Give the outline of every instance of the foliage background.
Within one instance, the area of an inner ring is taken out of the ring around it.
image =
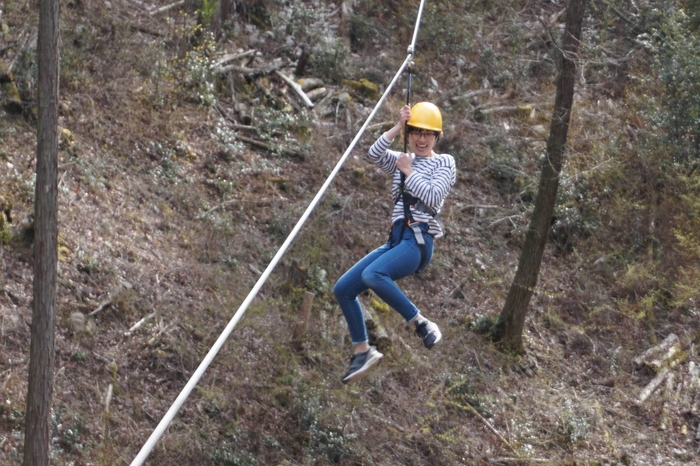
[[[368,294],[361,299],[388,335],[376,341],[386,356],[383,366],[356,387],[339,383],[350,353],[347,332],[329,287],[363,253],[382,243],[391,206],[387,178],[364,159],[363,154],[383,128],[373,125],[152,455],[149,464],[506,464],[521,463],[670,465],[696,462],[698,451],[698,236],[698,40],[695,2],[592,0],[585,25],[570,142],[548,248],[527,323],[525,358],[500,353],[481,331],[500,310],[517,262],[533,199],[553,101],[558,42],[563,26],[564,1],[457,1],[427,2],[415,57],[414,100],[434,100],[443,110],[446,126],[439,150],[455,155],[460,176],[442,214],[447,230],[426,273],[403,281],[408,294],[445,332],[444,344],[427,353],[396,313]],[[339,1],[234,0],[232,17],[222,22],[216,3],[192,1],[158,16],[150,13],[168,3],[61,1],[61,121],[58,320],[52,451],[55,464],[129,464],[295,224],[377,100],[348,83],[366,78],[383,90],[404,58],[415,20],[415,2],[356,0],[345,18]],[[0,8],[3,105],[0,138],[1,267],[0,296],[0,460],[20,465],[31,305],[31,217],[34,186],[37,7],[33,2],[4,2]],[[239,63],[253,69],[286,62],[291,73],[303,43],[312,51],[304,77],[320,77],[329,91],[329,105],[306,111],[273,73],[250,80],[243,72],[216,73],[212,67],[225,53],[257,51]],[[681,341],[668,367],[672,375],[646,402],[638,403],[639,393],[657,373],[633,360],[673,332]],[[304,291],[316,293],[310,325],[301,342],[292,337]],[[398,88],[374,121],[392,122],[405,97]],[[243,104],[256,130],[240,128]],[[267,143],[268,151],[249,146],[241,136]]]

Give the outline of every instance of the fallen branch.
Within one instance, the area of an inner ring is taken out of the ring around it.
[[[255,126],[242,124],[237,123],[235,119],[231,118],[226,111],[226,110],[222,105],[217,103],[214,107],[221,115],[224,118],[228,121],[227,126],[233,129],[242,130],[248,130],[255,131],[259,130]]]
[[[302,89],[301,86],[286,76],[278,70],[274,72],[289,85],[289,87],[297,93],[307,107],[310,109],[314,108],[314,104],[307,95]]]
[[[633,360],[636,366],[646,365],[645,364],[653,367],[657,369],[661,367],[665,361],[673,357],[678,349],[679,339],[677,335],[673,333],[671,333],[660,343],[646,350],[643,354]],[[655,357],[660,354],[660,357]]]
[[[462,280],[455,288],[454,288],[448,293],[447,294],[447,298],[444,299],[446,300],[443,300],[443,304],[448,300],[446,299],[452,298],[457,292],[462,290],[463,286],[471,279],[468,277],[463,279]]]
[[[112,397],[113,391],[113,384],[109,384],[107,392],[105,399],[105,412],[109,412],[110,405]]]
[[[461,212],[464,212],[470,209],[497,209],[502,207],[503,206],[493,205],[477,205],[471,204],[473,205],[467,205],[460,208]]]
[[[449,401],[449,403],[457,407],[472,413],[484,423],[499,439],[505,445],[510,449],[517,455],[519,455],[517,451],[497,430],[474,408],[469,404],[462,405],[453,401]],[[523,458],[523,460],[528,460],[527,458]]]
[[[281,148],[276,148],[273,146],[264,142],[238,135],[235,135],[236,139],[250,144],[256,147],[264,149],[270,152],[280,152],[285,155],[303,158],[303,154],[297,151]]]
[[[185,0],[180,0],[176,2],[157,9],[149,11],[149,14],[152,16],[160,15],[161,14],[184,5],[185,4]]]
[[[144,323],[152,318],[156,315],[155,311],[140,320],[135,324],[126,332],[124,334],[125,336],[129,336],[135,331],[141,327]]]
[[[142,411],[149,421],[151,421],[154,425],[158,423],[157,422],[155,418],[146,410],[144,406],[141,407]]]
[[[513,222],[513,218],[517,218],[522,217],[522,214],[514,214],[516,215],[507,216],[496,220],[489,224],[489,227],[492,227],[506,221],[510,221],[513,227],[516,227],[515,223]]]
[[[129,28],[132,30],[146,34],[155,37],[161,37],[164,35],[163,34],[157,31],[155,31],[144,26],[139,25],[135,24],[129,24]]]
[[[487,108],[482,108],[475,110],[475,114],[481,114],[485,115],[502,112],[507,113],[526,112],[530,113],[531,109],[532,108],[528,108],[528,105],[517,105],[513,106],[498,106]]]
[[[147,345],[149,346],[153,346],[160,336],[166,333],[170,333],[178,324],[174,324],[169,327],[163,327],[158,333],[148,340]]]
[[[217,62],[211,65],[211,69],[215,72],[219,72],[223,65],[234,60],[246,57],[252,55],[256,53],[256,49],[252,49],[245,52],[234,54],[230,54],[226,55],[221,59]]]
[[[460,100],[465,100],[470,98],[476,96],[483,94],[488,93],[492,91],[492,89],[481,89],[479,90],[471,91],[465,94],[460,95],[452,97],[449,100],[453,102]]]
[[[252,79],[259,76],[269,74],[278,70],[286,65],[286,62],[281,61],[266,68],[257,68],[259,69],[235,65],[230,65],[222,67],[217,70],[218,73],[226,73],[230,71],[235,71],[239,72]]]
[[[112,301],[113,300],[109,299],[100,303],[100,305],[94,310],[88,314],[88,316],[92,316],[100,312],[108,307],[112,305]]]
[[[637,404],[643,403],[654,391],[663,381],[666,378],[670,371],[669,367],[664,367],[650,383],[641,391]]]
[[[93,355],[100,361],[105,363],[110,364],[112,361],[105,357],[94,351],[93,350]]]
[[[405,433],[406,432],[404,428],[397,424],[389,420],[382,417],[376,415],[372,415],[375,419],[384,423],[390,427],[395,429],[403,433]]]

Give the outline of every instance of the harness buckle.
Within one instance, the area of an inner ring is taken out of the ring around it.
[[[423,237],[423,233],[420,227],[420,223],[418,222],[412,222],[408,219],[407,225],[413,230],[416,240],[417,244],[421,246],[425,245],[425,241]]]

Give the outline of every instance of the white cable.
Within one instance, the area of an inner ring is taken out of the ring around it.
[[[416,25],[415,23],[414,31],[411,44],[409,45],[408,52],[409,55],[415,55],[415,48],[418,32],[424,4],[424,0],[421,0],[417,16]]]
[[[226,327],[198,367],[175,401],[163,417],[130,466],[141,466],[172,420],[201,378],[204,373],[231,333],[260,289],[267,279],[309,216],[355,146],[380,107],[411,59],[410,53],[399,70],[340,160],[289,235],[281,247]]]

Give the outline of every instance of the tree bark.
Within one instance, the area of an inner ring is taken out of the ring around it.
[[[580,40],[586,0],[570,0],[566,11],[566,23],[562,46],[562,53],[550,133],[547,144],[546,157],[543,164],[535,206],[527,232],[516,275],[510,288],[495,332],[496,338],[501,340],[504,349],[517,353],[524,353],[522,333],[530,299],[536,285],[543,255],[554,209],[573,102],[576,69],[575,58]]]
[[[212,27],[216,40],[220,40],[223,34],[225,24],[233,14],[234,10],[234,4],[233,0],[220,0],[216,10],[215,11],[212,20]]]
[[[43,466],[49,464],[49,450],[51,434],[51,414],[54,361],[54,332],[56,297],[57,259],[57,179],[59,66],[59,0],[41,0],[40,9],[38,47],[38,116],[35,212],[33,300],[28,390],[25,419],[24,466]]]

